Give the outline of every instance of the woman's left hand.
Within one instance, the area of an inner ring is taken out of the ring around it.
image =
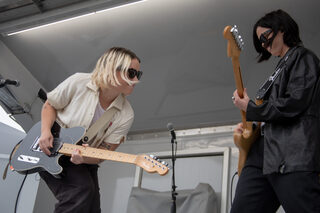
[[[246,89],[244,89],[243,94],[243,98],[240,98],[238,94],[237,90],[234,91],[232,99],[235,106],[241,110],[245,111],[246,112],[248,104],[248,103],[250,100],[250,99],[247,94]]]

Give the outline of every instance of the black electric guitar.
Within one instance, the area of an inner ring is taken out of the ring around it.
[[[239,177],[244,166],[250,149],[252,145],[260,135],[260,123],[255,124],[255,123],[246,121],[246,112],[241,110],[241,114],[243,126],[243,132],[242,134],[235,132],[233,136],[235,145],[239,148],[238,171]],[[235,81],[237,90],[239,97],[243,98],[243,93],[244,89],[242,79],[239,59],[240,53],[243,48],[244,44],[243,40],[240,35],[236,26],[232,27],[230,26],[226,26],[223,32],[223,36],[228,40],[227,49],[227,54],[232,60]],[[256,104],[258,105],[262,103],[262,100],[256,100]]]
[[[28,174],[40,171],[46,171],[56,176],[60,174],[63,169],[59,164],[59,158],[63,155],[70,156],[76,149],[80,150],[82,156],[94,158],[129,163],[134,164],[142,168],[146,171],[150,173],[156,172],[160,175],[165,175],[168,171],[168,166],[166,162],[160,160],[153,156],[141,155],[136,155],[123,153],[101,149],[77,145],[85,133],[85,129],[82,127],[66,128],[61,128],[56,122],[51,130],[54,137],[53,146],[50,157],[41,151],[38,143],[41,132],[41,122],[37,122],[30,130],[27,135],[14,151],[11,160],[11,169],[23,174],[28,173]]]

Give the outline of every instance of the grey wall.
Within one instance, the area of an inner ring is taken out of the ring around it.
[[[49,91],[68,76],[76,72],[90,72],[99,56],[111,46],[124,46],[136,52],[142,60],[141,68],[144,72],[141,84],[137,85],[134,93],[129,98],[137,115],[130,135],[141,132],[153,132],[156,138],[148,141],[143,137],[128,142],[120,147],[119,151],[133,153],[169,151],[169,137],[157,138],[158,132],[166,128],[167,122],[172,122],[176,129],[232,124],[240,120],[239,112],[232,104],[230,96],[235,89],[231,61],[226,55],[226,42],[221,34],[225,26],[237,24],[245,41],[245,49],[241,52],[240,61],[245,85],[248,89],[249,95],[253,96],[259,85],[271,74],[278,58],[260,65],[256,63],[251,37],[252,26],[259,17],[272,10],[281,8],[289,12],[298,23],[305,46],[310,48],[320,56],[319,28],[320,16],[318,10],[319,0],[241,0],[149,0],[142,3],[52,26],[8,37],[0,37],[0,74],[5,78],[19,79],[22,85],[17,88],[10,88],[21,103],[32,106],[29,114],[17,116],[20,124],[26,129],[40,119],[41,102],[36,98],[36,93],[41,87]],[[130,165],[110,162],[104,162],[101,167],[99,175],[103,202],[102,206],[104,213],[124,213],[128,196],[133,183],[134,167]],[[212,181],[215,190],[219,193],[219,179],[209,179],[221,171],[221,158],[206,160],[213,168],[206,174],[200,177],[196,175],[177,180],[178,187],[193,188],[195,180]],[[203,148],[214,145],[233,146],[231,137],[227,135],[225,142],[219,143],[214,136],[188,138],[186,142],[179,145],[179,149]],[[52,212],[54,199],[44,184],[40,181],[34,212]],[[231,174],[236,170],[238,154],[234,153],[230,170]],[[161,180],[161,188],[168,189],[168,176]],[[192,163],[191,167],[199,166],[199,162]],[[14,197],[15,194],[13,190],[8,196]],[[186,172],[182,170],[178,177]],[[206,167],[199,167],[198,171]]]
[[[39,89],[43,87],[34,77],[29,71],[4,43],[0,40],[0,72],[2,77],[6,79],[19,79],[20,85],[19,87],[15,87],[9,85],[8,88],[12,93],[19,103],[25,110],[27,113],[15,115],[16,122],[20,124],[22,128],[27,131],[32,127],[34,123],[40,120],[40,114],[42,103],[37,96]]]

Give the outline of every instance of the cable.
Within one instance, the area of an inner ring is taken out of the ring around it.
[[[230,195],[230,197],[231,207],[233,203],[233,194],[232,196],[233,188],[233,184],[234,178],[237,174],[238,176],[238,172],[235,172],[232,177],[231,181],[231,185],[230,190],[231,190]]]
[[[17,196],[15,203],[14,213],[16,213],[17,209],[17,206],[20,194],[25,181],[28,174],[28,173],[27,171],[24,177],[19,190]]]

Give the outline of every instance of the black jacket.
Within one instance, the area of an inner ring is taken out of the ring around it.
[[[319,77],[320,73],[319,60],[316,55],[309,50],[303,47],[294,48],[287,61],[286,65],[273,84],[264,98],[263,104],[258,106],[252,101],[249,102],[247,109],[247,120],[265,122],[264,128],[263,167],[263,174],[269,174],[275,172],[285,173],[297,171],[320,171],[320,121],[319,117],[320,111],[320,84]],[[280,60],[279,65],[284,60],[285,56]]]

